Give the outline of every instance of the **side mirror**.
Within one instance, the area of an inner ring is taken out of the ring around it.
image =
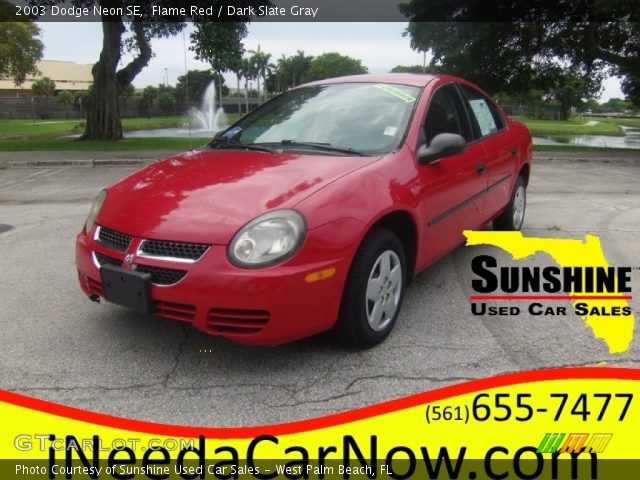
[[[234,140],[238,138],[242,132],[242,127],[233,127],[226,130],[222,130],[214,135],[214,139],[221,139],[225,140],[230,141]]]
[[[432,163],[440,159],[463,152],[466,147],[466,141],[461,135],[450,133],[442,133],[435,136],[429,145],[421,145],[417,151],[418,162],[423,165]]]

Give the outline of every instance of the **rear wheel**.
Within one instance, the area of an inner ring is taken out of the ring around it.
[[[344,290],[339,318],[334,329],[334,335],[343,343],[349,346],[359,348],[369,348],[383,341],[391,331],[399,314],[403,298],[405,282],[405,258],[402,244],[395,234],[385,229],[375,229],[364,239],[354,259]]]
[[[522,228],[526,207],[526,186],[523,178],[519,176],[514,187],[514,188],[510,202],[505,211],[493,221],[494,230],[517,231]]]

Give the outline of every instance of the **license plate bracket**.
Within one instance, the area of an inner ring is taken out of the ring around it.
[[[113,265],[106,264],[101,266],[100,271],[104,297],[107,301],[134,309],[140,312],[149,314],[153,312],[153,302],[150,293],[151,275],[147,273],[138,272]]]

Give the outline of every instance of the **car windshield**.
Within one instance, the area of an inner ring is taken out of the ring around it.
[[[286,92],[240,120],[218,138],[226,138],[235,145],[277,145],[285,150],[298,148],[341,151],[359,154],[377,154],[390,152],[398,148],[403,138],[420,91],[419,87],[395,84],[375,83],[338,83],[303,87]]]

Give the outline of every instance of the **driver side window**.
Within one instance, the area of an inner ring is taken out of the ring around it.
[[[423,134],[428,146],[435,136],[442,133],[452,133],[461,135],[467,142],[471,140],[471,136],[470,131],[461,100],[457,90],[453,84],[449,84],[438,89],[433,96],[428,111],[423,127]]]

